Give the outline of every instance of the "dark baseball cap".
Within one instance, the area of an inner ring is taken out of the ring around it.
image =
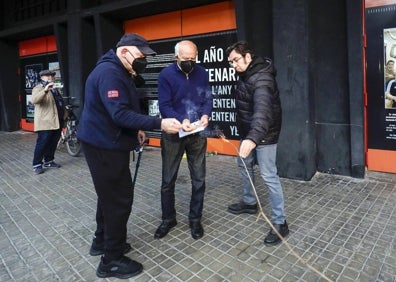
[[[42,76],[53,76],[57,73],[55,71],[47,70],[43,70],[39,72],[39,75]]]
[[[132,33],[130,34],[126,34],[122,36],[120,40],[117,44],[116,46],[117,48],[123,46],[134,46],[138,48],[145,56],[152,55],[156,55],[156,52],[152,50],[149,46],[148,42],[144,38],[137,34]]]

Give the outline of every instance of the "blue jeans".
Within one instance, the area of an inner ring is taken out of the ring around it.
[[[277,173],[276,158],[277,144],[273,144],[269,145],[259,145],[243,160],[245,163],[253,184],[255,183],[254,166],[257,162],[259,166],[260,174],[269,191],[269,197],[272,210],[271,221],[276,224],[283,224],[286,218],[284,206],[284,199],[283,192],[279,177]],[[245,204],[252,205],[257,203],[257,200],[246,170],[240,157],[238,157],[237,162],[242,175],[243,187],[243,201]]]
[[[192,188],[192,193],[190,203],[189,221],[197,221],[201,219],[202,215],[205,186],[206,164],[206,158],[205,154],[207,145],[207,138],[198,134],[190,135],[179,139],[178,134],[168,134],[162,131],[161,144],[162,168],[161,203],[162,211],[162,219],[167,220],[176,218],[175,201],[175,184],[179,168],[184,152],[186,152],[188,166],[190,173]]]
[[[38,131],[38,135],[35,148],[33,160],[33,167],[35,167],[42,164],[42,162],[49,162],[54,160],[54,156],[57,146],[59,140],[61,135],[61,128],[56,130],[48,130]]]

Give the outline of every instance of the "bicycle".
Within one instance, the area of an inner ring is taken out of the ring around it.
[[[65,144],[68,154],[74,157],[78,156],[80,154],[81,150],[81,145],[78,139],[77,138],[77,129],[78,121],[77,116],[73,113],[73,108],[78,108],[78,106],[69,104],[64,107],[67,113],[66,123],[65,121],[66,126],[62,128],[61,135],[58,145],[59,148],[60,144]]]

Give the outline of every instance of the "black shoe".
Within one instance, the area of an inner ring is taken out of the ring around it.
[[[244,213],[253,214],[257,213],[257,204],[249,205],[245,204],[242,202],[238,203],[232,204],[228,207],[228,211],[231,213],[236,214],[240,214]]]
[[[137,275],[141,273],[143,269],[143,265],[138,262],[132,260],[126,256],[122,256],[120,259],[111,261],[109,263],[105,264],[103,260],[103,255],[101,260],[96,272],[96,275],[101,278],[114,277],[122,279],[126,279]]]
[[[53,161],[49,161],[51,162],[45,162],[43,165],[44,168],[60,168],[61,166],[61,165]]]
[[[42,165],[38,165],[34,167],[33,166],[33,170],[35,174],[40,174],[44,173],[44,170]]]
[[[271,229],[270,231],[264,240],[264,244],[268,246],[271,246],[276,245],[281,242],[281,238]],[[285,224],[273,224],[276,229],[278,232],[282,237],[286,237],[289,233],[288,225],[287,224],[286,219],[284,223]]]
[[[156,231],[153,238],[158,239],[162,238],[167,235],[171,228],[175,227],[177,224],[177,223],[176,219],[172,219],[170,220],[163,220],[161,224]]]
[[[104,248],[103,244],[99,245],[94,242],[93,242],[90,248],[89,253],[92,256],[98,256],[104,254]],[[124,251],[123,249],[123,254],[125,254],[129,252],[132,249],[130,244],[126,243],[125,242]]]
[[[201,221],[191,221],[190,224],[191,234],[193,239],[198,239],[202,237],[203,237],[204,231],[202,226],[200,222]]]

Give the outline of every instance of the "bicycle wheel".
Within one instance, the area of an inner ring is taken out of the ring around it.
[[[73,126],[68,127],[68,131],[66,134],[67,138],[66,141],[66,145],[67,151],[71,156],[75,157],[79,155],[81,151],[81,145],[78,139],[77,138],[76,129],[75,125],[71,125]]]

